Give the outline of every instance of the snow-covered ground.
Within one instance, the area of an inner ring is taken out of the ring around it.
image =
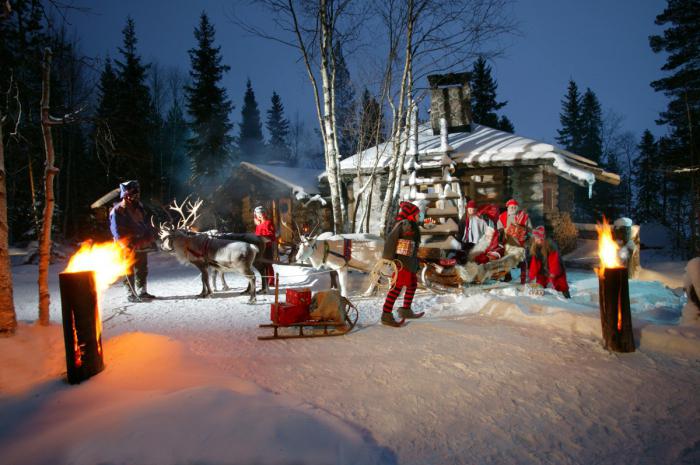
[[[149,291],[163,298],[150,303],[126,304],[121,284],[110,287],[103,299],[105,371],[76,387],[66,384],[57,275],[65,264],[52,265],[52,327],[34,327],[37,310],[36,266],[13,266],[17,313],[21,324],[15,337],[0,340],[0,463],[15,464],[244,464],[337,464],[634,463],[700,463],[700,330],[677,325],[685,300],[681,288],[684,262],[643,262],[647,274],[629,284],[637,350],[631,354],[610,354],[601,347],[597,278],[590,272],[571,270],[572,299],[568,301],[552,291],[535,297],[519,286],[467,290],[464,295],[436,295],[418,291],[414,306],[427,315],[399,330],[378,325],[383,297],[359,298],[364,275],[351,273],[352,299],[361,312],[358,328],[344,337],[297,340],[258,341],[256,335],[267,334],[256,326],[267,321],[273,296],[259,296],[257,304],[247,305],[247,298],[228,291],[207,299],[195,299],[201,285],[196,270],[179,265],[170,256],[151,255]],[[297,267],[279,267],[283,286],[310,286],[316,290],[328,287],[328,276]],[[239,291],[245,287],[244,280],[231,276],[228,282]],[[664,285],[653,277],[663,276]]]

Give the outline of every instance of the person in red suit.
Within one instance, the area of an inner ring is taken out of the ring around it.
[[[269,219],[266,211],[263,206],[257,206],[254,210],[254,222],[256,226],[255,234],[266,239],[265,249],[261,252],[263,257],[266,261],[265,268],[265,273],[270,286],[275,286],[274,269],[271,262],[274,261],[274,253],[276,242],[276,232],[274,224],[271,219]],[[260,278],[265,280],[265,277]]]
[[[546,288],[549,283],[558,291],[562,293],[567,299],[571,298],[565,270],[558,248],[554,242],[550,239],[545,237],[545,229],[542,225],[532,230],[532,243],[530,249],[530,253],[531,257],[529,269],[529,281],[534,280],[543,287]]]
[[[500,214],[498,221],[497,226],[502,243],[520,247],[524,247],[532,229],[532,225],[527,211],[519,209],[519,203],[514,199],[509,199],[506,204],[506,211]],[[519,264],[521,275],[521,284],[525,284],[527,273],[527,259]],[[505,277],[506,282],[511,280],[511,275],[509,271]]]

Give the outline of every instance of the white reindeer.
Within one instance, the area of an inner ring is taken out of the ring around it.
[[[323,233],[317,237],[313,237],[313,232],[308,236],[300,235],[300,244],[296,257],[296,261],[309,263],[314,269],[328,268],[338,273],[339,283],[341,295],[347,298],[348,294],[347,272],[349,268],[371,273],[371,281],[365,295],[369,295],[374,292],[379,276],[373,271],[376,264],[382,261],[384,242],[379,236],[368,234],[347,234],[335,235],[330,232]],[[350,240],[352,249],[351,257],[347,261],[343,253],[344,247],[344,240]]]

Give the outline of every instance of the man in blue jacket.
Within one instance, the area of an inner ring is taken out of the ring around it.
[[[110,229],[115,240],[120,242],[123,246],[134,251],[135,261],[124,281],[127,291],[127,297],[130,302],[138,302],[156,298],[147,292],[147,280],[148,270],[147,249],[151,247],[156,237],[156,232],[147,219],[145,210],[140,200],[140,187],[138,181],[132,180],[119,184],[121,201],[115,204],[110,213]]]

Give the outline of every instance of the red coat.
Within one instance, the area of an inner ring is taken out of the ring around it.
[[[276,241],[276,233],[275,228],[273,222],[269,219],[264,219],[261,223],[256,226],[255,234],[259,236],[267,238],[271,241]]]
[[[552,249],[545,259],[547,264],[543,263],[542,257],[536,254],[531,257],[529,268],[529,281],[536,280],[536,282],[544,287],[551,282],[554,288],[561,293],[569,290],[566,276],[566,272],[559,253],[556,249]]]

